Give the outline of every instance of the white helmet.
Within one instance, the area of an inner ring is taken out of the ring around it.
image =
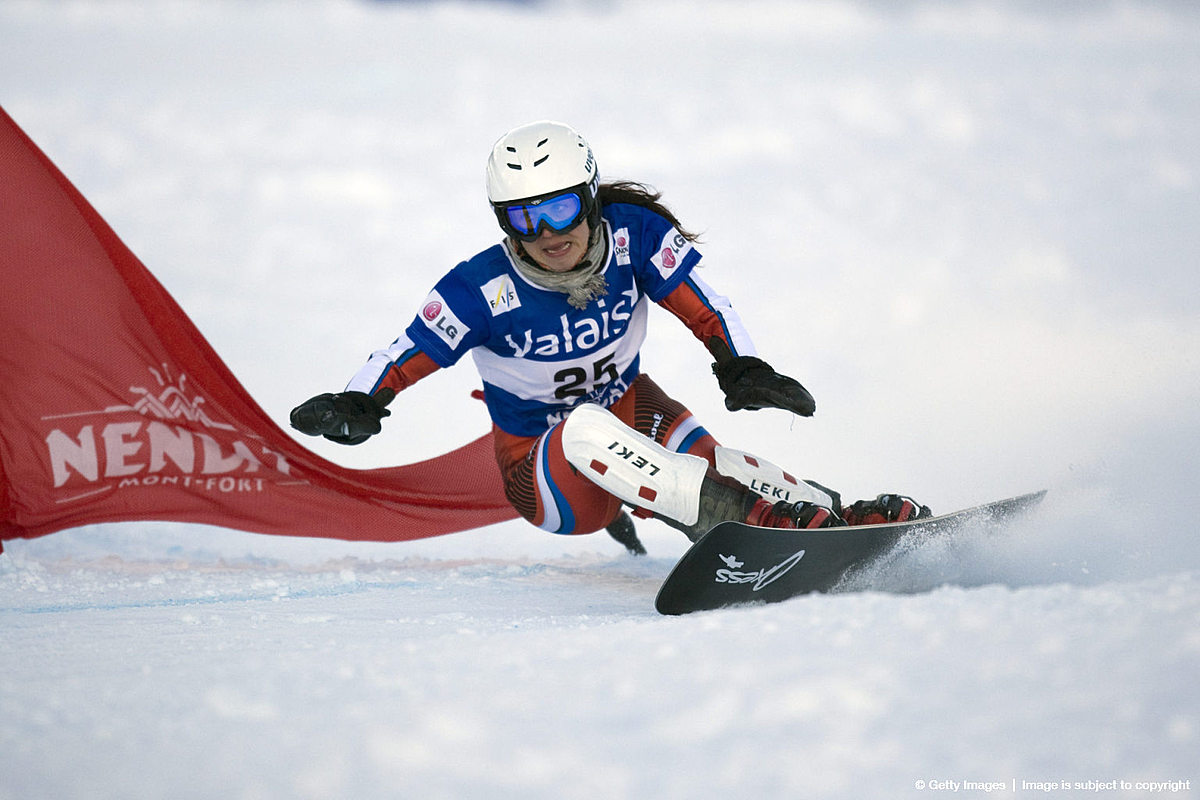
[[[493,205],[542,196],[556,191],[581,186],[591,186],[598,181],[598,171],[591,149],[582,136],[565,124],[548,121],[540,121],[518,127],[508,132],[495,143],[487,165],[486,181],[488,198]]]

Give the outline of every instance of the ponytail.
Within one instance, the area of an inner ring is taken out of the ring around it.
[[[693,243],[698,241],[699,236],[684,228],[673,212],[660,202],[662,194],[644,184],[631,181],[619,180],[600,184],[597,193],[597,198],[601,206],[613,203],[624,203],[636,205],[646,208],[667,219],[684,238]]]

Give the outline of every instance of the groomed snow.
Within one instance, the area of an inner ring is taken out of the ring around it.
[[[856,496],[901,489],[942,511],[1048,486],[1044,507],[997,538],[978,531],[899,552],[846,592],[672,619],[654,613],[653,594],[687,543],[663,525],[639,524],[650,555],[634,559],[604,536],[557,538],[517,522],[437,539],[390,545],[273,537],[166,523],[97,526],[6,544],[0,559],[0,798],[552,798],[1183,797],[1200,795],[1200,545],[1195,541],[1200,332],[1200,11],[1190,3],[690,2],[20,2],[0,3],[0,101],[170,290],[257,400],[280,421],[304,397],[340,387],[371,350],[393,339],[441,271],[497,239],[482,193],[482,160],[501,131],[534,118],[564,119],[590,138],[604,174],[653,182],[689,226],[704,232],[705,279],[734,299],[764,357],[811,388],[820,406],[814,419],[724,412],[702,348],[667,314],[655,314],[643,365],[722,439]],[[354,467],[413,462],[450,449],[487,429],[466,362],[399,397],[385,434],[354,450],[306,440],[320,454]]]

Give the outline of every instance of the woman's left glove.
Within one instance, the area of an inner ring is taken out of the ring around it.
[[[727,410],[756,410],[764,408],[777,408],[790,411],[802,416],[812,416],[815,411],[815,402],[812,396],[800,383],[789,377],[778,373],[767,363],[754,356],[734,356],[712,365],[721,390],[726,394],[725,403]]]
[[[339,444],[354,445],[364,442],[371,436],[381,431],[381,419],[391,415],[375,396],[356,391],[349,391],[335,394],[327,393],[312,397],[292,410],[290,417],[292,427],[308,435],[324,437]]]

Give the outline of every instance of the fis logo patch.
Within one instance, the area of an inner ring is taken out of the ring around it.
[[[429,294],[422,307],[420,314],[421,321],[452,350],[456,350],[463,338],[470,330],[454,313],[445,302],[441,295],[435,290]]]
[[[688,240],[673,227],[663,238],[657,253],[650,258],[651,262],[658,270],[664,279],[669,278],[675,269],[692,249],[692,243]]]
[[[520,307],[521,303],[510,276],[506,274],[498,277],[480,287],[481,292],[491,311],[492,315],[496,316]]]

